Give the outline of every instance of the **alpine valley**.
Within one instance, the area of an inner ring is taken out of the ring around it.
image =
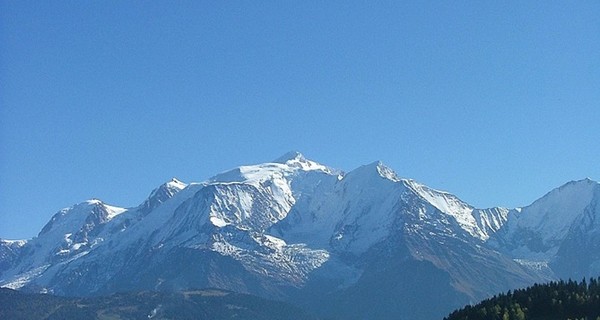
[[[531,205],[521,208],[475,208],[449,193],[432,189],[413,180],[402,178],[379,161],[345,173],[307,159],[299,153],[293,152],[268,163],[240,167],[217,175],[205,182],[186,184],[176,179],[157,187],[141,205],[131,208],[122,208],[94,199],[58,211],[36,237],[29,240],[0,240],[0,286],[21,291],[76,297],[102,296],[119,292],[150,291],[182,292],[195,289],[212,288],[248,294],[291,303],[323,318],[342,319],[441,319],[455,308],[484,299],[501,292],[561,278],[579,278],[600,275],[600,184],[588,179],[571,182],[551,191]]]

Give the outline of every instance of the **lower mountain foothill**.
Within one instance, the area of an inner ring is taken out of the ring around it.
[[[86,298],[73,298],[61,297],[45,294],[28,294],[5,288],[0,288],[0,319],[22,320],[53,319],[94,319],[103,320],[116,319],[125,320],[158,319],[209,319],[213,320],[224,319],[253,319],[268,320],[285,319],[306,320],[317,319],[298,308],[282,302],[271,301],[254,296],[213,289],[197,290],[188,290],[177,293],[151,292],[147,291],[143,292],[120,293],[102,297]]]

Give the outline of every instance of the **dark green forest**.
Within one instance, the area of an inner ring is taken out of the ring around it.
[[[0,288],[0,319],[9,319],[14,320],[25,319],[29,320],[44,319],[100,319],[104,320],[117,319],[211,319],[260,319],[264,320],[287,319],[316,319],[301,310],[286,303],[267,300],[255,296],[240,294],[219,290],[201,290],[176,293],[152,292],[120,293],[105,297],[85,298],[66,298],[43,294],[27,294],[4,288]]]
[[[584,279],[580,282],[571,280],[554,282],[546,284],[536,284],[530,287],[499,295],[483,301],[476,305],[467,306],[450,314],[445,320],[493,320],[498,319],[502,320],[525,319],[531,320],[554,319],[571,319],[600,320],[600,278],[592,278],[588,280]]]

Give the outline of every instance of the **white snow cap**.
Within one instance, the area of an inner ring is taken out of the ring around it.
[[[375,162],[377,171],[380,176],[387,179],[392,181],[397,182],[401,181],[401,179],[394,170],[387,166],[381,161],[376,161],[378,162]]]
[[[351,176],[355,179],[368,179],[371,177],[376,177],[385,179],[395,183],[403,180],[398,176],[394,170],[387,166],[381,161],[375,161],[367,165],[363,165],[351,171],[347,176]]]
[[[272,161],[273,163],[277,163],[284,164],[290,167],[307,171],[320,170],[329,173],[334,172],[328,167],[311,160],[309,160],[301,153],[297,151],[291,151]]]
[[[165,184],[167,187],[172,188],[179,190],[185,189],[184,188],[188,185],[174,177],[171,180]]]
[[[542,235],[543,239],[562,239],[567,233],[572,224],[585,210],[593,200],[600,184],[590,179],[586,178],[581,180],[569,182],[551,191],[527,207],[522,208],[522,212],[517,221],[521,227],[538,231]]]
[[[288,162],[289,161],[295,161],[293,160],[302,161],[306,161],[306,159],[303,154],[297,151],[290,151],[272,161],[274,163],[279,163],[284,164]]]

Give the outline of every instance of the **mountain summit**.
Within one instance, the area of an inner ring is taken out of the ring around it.
[[[136,290],[180,291],[186,289],[211,287],[288,301],[308,308],[324,317],[359,319],[402,318],[428,319],[439,318],[460,305],[482,299],[496,293],[560,277],[593,275],[600,272],[600,254],[586,254],[600,247],[599,207],[600,185],[590,179],[570,183],[554,190],[527,207],[477,209],[451,194],[430,188],[413,180],[401,178],[390,168],[378,161],[344,173],[308,159],[298,152],[290,152],[271,162],[239,167],[216,175],[205,182],[188,184],[172,179],[153,190],[145,201],[136,207],[122,208],[94,199],[58,211],[36,238],[25,241],[0,240],[0,286],[32,292],[50,292],[61,295],[89,296]]]

